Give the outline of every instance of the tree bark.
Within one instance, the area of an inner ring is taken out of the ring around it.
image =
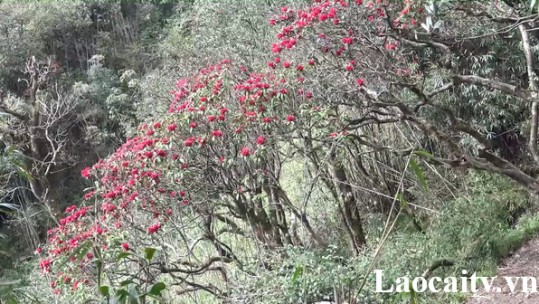
[[[341,163],[337,160],[335,155],[333,153],[331,167],[334,180],[335,183],[340,195],[340,208],[343,221],[347,228],[350,238],[352,250],[358,255],[362,249],[366,244],[366,240],[363,228],[356,198],[351,185],[348,179],[345,171]]]

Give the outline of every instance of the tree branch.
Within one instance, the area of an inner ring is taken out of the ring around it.
[[[15,117],[16,118],[22,121],[27,121],[28,119],[28,117],[26,115],[18,113],[8,108],[7,107],[4,102],[4,92],[0,90],[0,110],[5,113]]]
[[[520,88],[514,85],[487,78],[482,77],[473,75],[454,75],[453,78],[453,82],[455,85],[459,85],[463,83],[470,84],[478,85],[492,89],[499,90],[505,93],[513,96],[518,97],[528,102],[532,102],[539,96],[537,92],[532,90]]]
[[[522,39],[523,50],[525,54],[528,77],[529,88],[534,91],[537,91],[536,72],[535,74],[534,65],[533,54],[531,49],[529,36],[528,33],[528,27],[524,24],[520,24],[519,29]],[[530,151],[536,163],[539,163],[539,154],[537,150],[538,131],[539,107],[539,101],[535,98],[531,106],[531,123],[530,121],[531,129],[530,127],[529,145]]]

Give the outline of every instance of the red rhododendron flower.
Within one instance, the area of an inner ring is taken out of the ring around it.
[[[147,230],[149,234],[152,234],[158,232],[161,228],[161,224],[159,223],[155,223],[157,224],[154,224],[150,226],[149,226]]]
[[[351,71],[355,68],[351,65],[348,65],[344,68],[348,71]]]
[[[355,3],[359,5],[362,5],[363,4],[363,0],[355,0]]]
[[[275,53],[279,53],[283,50],[282,49],[279,45],[275,44],[273,44],[272,47],[272,52]]]
[[[208,121],[211,122],[215,121],[217,117],[214,115],[209,115],[208,117]]]
[[[192,122],[189,124],[190,128],[194,128],[193,129],[197,127],[199,125],[195,122]]]
[[[303,71],[304,69],[305,68],[301,65],[297,65],[296,68],[298,71]]]
[[[265,142],[265,137],[262,135],[261,135],[256,139],[256,143],[260,145],[263,145]]]
[[[45,273],[49,273],[50,271],[51,263],[50,259],[42,259],[39,264],[39,268]]]
[[[176,130],[177,126],[177,125],[173,123],[173,124],[168,125],[167,129],[172,132],[172,131]]]
[[[348,45],[352,44],[353,39],[350,37],[343,37],[342,39],[342,43]]]
[[[153,152],[151,151],[145,151],[144,154],[145,157],[148,158],[152,158],[153,156]]]
[[[211,136],[218,137],[222,137],[223,134],[222,131],[219,130],[215,130],[211,132]]]
[[[245,157],[247,157],[251,155],[251,151],[249,147],[243,147],[241,150],[241,155]]]
[[[123,242],[122,247],[124,251],[128,251],[129,249],[129,244],[128,243],[124,243]]]
[[[395,43],[388,43],[390,44],[386,44],[385,47],[388,50],[395,50],[397,46]]]
[[[162,150],[157,150],[159,151],[156,151],[157,156],[162,157],[166,157],[167,154],[166,151]]]
[[[364,80],[360,78],[361,79],[357,79],[357,85],[362,86],[364,85]]]
[[[310,59],[308,62],[309,65],[315,65],[315,60],[314,59]]]
[[[90,177],[90,172],[91,168],[87,167],[85,168],[81,171],[82,178],[83,177],[87,179]]]
[[[291,63],[287,61],[283,62],[283,67],[286,68],[290,68],[291,67]]]
[[[161,123],[159,122],[157,122],[153,124],[153,126],[156,130],[157,129],[161,127]]]
[[[291,115],[287,115],[286,120],[289,122],[294,122],[295,120],[295,116]]]
[[[190,147],[192,146],[195,140],[194,138],[189,138],[185,140],[184,143],[185,146]]]
[[[85,194],[84,195],[84,199],[86,199],[86,200],[90,198],[94,195],[95,192],[94,191],[90,191]]]

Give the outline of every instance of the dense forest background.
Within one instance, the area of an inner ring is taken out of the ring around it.
[[[398,276],[460,276],[462,269],[487,276],[495,272],[498,261],[539,233],[537,195],[539,191],[539,91],[536,64],[539,58],[538,1],[475,1],[421,0],[388,1],[334,0],[304,1],[273,0],[257,1],[224,0],[206,1],[4,1],[0,1],[0,298],[0,303],[221,303],[441,303],[464,303],[469,294],[375,293],[373,269],[384,269],[388,285]]]

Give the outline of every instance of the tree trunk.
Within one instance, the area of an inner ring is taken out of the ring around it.
[[[343,221],[349,234],[351,243],[352,250],[357,254],[359,254],[362,248],[366,243],[365,236],[361,221],[356,199],[352,187],[349,182],[345,171],[341,163],[337,161],[335,155],[332,155],[332,162],[331,167],[334,181],[339,192],[340,198],[339,207]]]

